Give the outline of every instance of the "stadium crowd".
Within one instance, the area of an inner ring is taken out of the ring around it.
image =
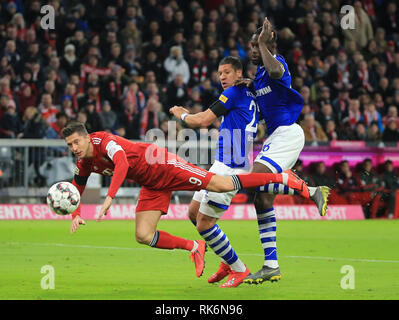
[[[221,91],[217,71],[218,63],[222,57],[229,55],[240,57],[244,65],[246,77],[253,78],[257,68],[250,62],[248,42],[266,15],[278,31],[278,50],[287,60],[293,79],[292,85],[303,97],[305,104],[298,122],[304,130],[307,143],[338,140],[350,140],[399,142],[399,10],[396,1],[282,0],[206,0],[200,1],[168,0],[90,0],[83,2],[75,0],[56,0],[45,2],[55,9],[55,29],[42,29],[41,1],[10,0],[1,2],[0,24],[0,138],[60,138],[61,129],[69,119],[77,119],[85,123],[90,132],[104,130],[132,139],[143,139],[149,129],[158,128],[168,135],[169,108],[175,105],[187,106],[191,112],[203,111],[218,97]],[[341,28],[341,6],[353,5],[355,17],[355,29]],[[212,125],[217,128],[220,123],[216,122]],[[348,184],[342,183],[342,188],[347,188]],[[178,129],[184,125],[178,121]]]

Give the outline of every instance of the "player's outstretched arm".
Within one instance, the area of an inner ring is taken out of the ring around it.
[[[268,44],[272,41],[273,37],[273,33],[271,24],[269,20],[265,17],[261,32],[259,35],[258,42],[259,48],[264,66],[271,78],[276,79],[280,79],[284,73],[284,69],[281,64],[273,55],[268,48]]]
[[[170,113],[174,115],[175,117],[184,121],[187,125],[188,126],[192,128],[204,127],[208,127],[209,126],[216,120],[217,116],[213,113],[211,109],[208,109],[202,112],[201,112],[194,114],[189,114],[189,112],[186,108],[179,106],[175,106],[169,109]]]

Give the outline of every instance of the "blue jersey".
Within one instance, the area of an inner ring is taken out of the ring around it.
[[[256,102],[255,97],[247,87],[243,86],[232,86],[224,91],[218,99],[222,103],[226,110],[220,126],[216,152],[216,160],[217,160],[232,168],[238,168],[249,167],[250,164],[248,156],[248,152],[252,146],[252,141],[256,135],[259,116],[259,108]]]
[[[289,72],[288,67],[284,59],[281,55],[276,55],[275,57],[281,64],[284,69],[283,76],[279,79],[272,79],[264,67],[258,67],[254,81],[254,85],[256,92],[256,97],[260,110],[261,115],[266,122],[268,136],[279,126],[287,126],[295,123],[299,116],[304,105],[304,101],[300,94],[295,90],[291,88],[291,76]]]

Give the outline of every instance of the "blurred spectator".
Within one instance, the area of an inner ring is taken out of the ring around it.
[[[100,117],[101,127],[105,130],[112,132],[115,128],[117,124],[117,117],[116,112],[112,111],[110,103],[107,100],[103,102],[102,106],[102,110],[99,116]]]
[[[399,133],[395,118],[391,118],[387,120],[387,124],[382,136],[382,141],[387,142],[398,142],[399,140]]]
[[[40,139],[44,138],[45,134],[45,130],[47,129],[48,125],[45,120],[39,112],[37,108],[32,106],[33,107],[28,107],[25,111],[23,119],[24,124],[22,132],[18,134],[17,138],[34,139]],[[36,176],[34,179],[35,186],[44,186],[46,181],[45,177],[41,175],[40,170],[40,165],[45,161],[45,156],[44,149],[40,147],[33,147],[29,149],[29,160],[28,165],[33,164],[34,169]]]
[[[209,76],[210,69],[207,62],[205,58],[204,51],[200,49],[195,49],[193,54],[193,58],[190,64],[190,77],[191,75],[190,85],[193,86],[197,85],[202,82],[206,80]]]
[[[363,121],[359,121],[356,125],[355,127],[355,131],[354,135],[353,140],[360,141],[365,141],[368,139],[368,135],[367,134],[365,125]]]
[[[377,142],[381,141],[382,137],[382,134],[379,128],[378,123],[374,122],[372,122],[369,126],[367,130],[367,141]]]
[[[361,189],[361,184],[359,180],[354,176],[350,167],[348,161],[344,160],[339,164],[339,169],[336,182],[337,182],[337,185],[339,193],[345,196],[351,192],[359,192]]]
[[[369,127],[373,121],[374,122],[377,123],[378,126],[380,131],[383,132],[384,129],[381,116],[379,112],[376,109],[375,105],[373,103],[369,103],[365,105],[363,114],[363,118],[366,126]]]
[[[327,122],[331,120],[335,122],[336,121],[331,104],[327,104],[327,103],[322,105],[321,110],[317,113],[316,114],[316,119],[320,124],[322,127],[325,132],[326,130],[326,128]]]
[[[168,74],[167,78],[167,82],[170,83],[174,80],[176,75],[178,74],[182,75],[182,80],[186,85],[190,79],[190,73],[189,66],[187,62],[182,55],[182,51],[181,47],[175,46],[170,49],[170,54],[164,62],[164,67]]]
[[[147,102],[146,106],[142,113],[140,127],[140,137],[143,141],[148,131],[152,129],[159,128],[161,122],[167,118],[167,116],[162,110],[162,105],[157,101],[153,98],[150,98]]]
[[[346,51],[340,50],[338,54],[337,60],[335,64],[330,67],[327,77],[328,79],[328,83],[332,84],[332,89],[336,92],[345,88],[349,90],[349,91],[353,89],[353,83],[356,83],[357,79],[357,76],[355,71],[355,67],[348,61],[348,57]]]
[[[184,82],[183,77],[181,74],[177,74],[174,78],[173,82],[168,86],[166,96],[167,94],[167,102],[168,110],[175,105],[180,106],[184,106],[188,98],[187,87]]]
[[[334,113],[337,119],[337,121],[340,121],[345,118],[348,114],[348,110],[350,102],[349,93],[349,91],[344,87],[345,88],[341,88],[338,92],[338,96],[337,98],[333,100],[332,105]]]
[[[301,122],[301,126],[304,131],[305,137],[305,141],[308,142],[325,142],[329,141],[323,129],[320,124],[316,121],[313,114],[306,114],[303,121]]]
[[[394,119],[397,125],[398,126],[399,126],[399,122],[398,111],[397,107],[394,105],[390,105],[388,108],[387,114],[382,118],[382,122],[384,126],[386,126],[388,122],[388,120],[390,120]]]
[[[391,160],[386,160],[384,164],[384,171],[382,175],[382,183],[385,188],[384,193],[382,199],[387,202],[388,206],[388,211],[389,217],[393,217],[395,206],[396,192],[399,188],[399,180],[398,176],[395,172],[393,164]]]
[[[3,138],[15,139],[22,130],[22,124],[21,122],[15,106],[11,104],[7,106],[6,111],[0,119],[0,137]]]
[[[97,113],[101,112],[101,106],[100,87],[99,83],[95,82],[89,82],[88,85],[87,90],[87,94],[86,94],[78,99],[79,106],[80,110],[89,104],[93,104]]]
[[[362,7],[362,1],[354,1],[355,18],[355,22],[356,28],[351,29],[349,28],[345,29],[342,31],[345,38],[345,47],[347,47],[350,41],[355,41],[356,45],[358,49],[363,49],[367,44],[374,36],[373,28],[369,17]]]
[[[33,91],[31,86],[24,82],[17,93],[18,97],[18,110],[19,116],[23,115],[27,107],[36,105],[37,97],[37,92]]]
[[[87,116],[87,120],[86,122],[90,127],[93,132],[100,131],[104,130],[103,129],[100,117],[100,113],[96,110],[96,107],[94,103],[90,102],[88,102],[84,108],[83,110],[84,110]]]
[[[316,164],[315,172],[311,177],[313,187],[314,186],[327,186],[331,188],[334,188],[336,183],[333,177],[328,173],[324,162],[321,161]]]
[[[380,179],[379,176],[374,173],[371,159],[368,158],[363,161],[362,166],[362,170],[359,177],[362,187],[363,194],[361,196],[361,203],[363,206],[366,217],[376,218],[378,210],[380,206],[381,197],[381,193],[384,188]]]
[[[39,111],[41,115],[48,125],[50,125],[56,121],[56,115],[58,112],[58,110],[53,103],[51,94],[49,93],[43,93],[41,97],[41,101],[38,107],[38,111]]]
[[[58,112],[56,115],[56,121],[50,125],[47,129],[45,133],[46,138],[53,139],[63,139],[62,132],[62,130],[65,126],[68,120],[68,116],[63,112]]]

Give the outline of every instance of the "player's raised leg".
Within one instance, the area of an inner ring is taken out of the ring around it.
[[[296,191],[305,198],[310,198],[309,190],[304,181],[296,176],[289,173],[282,173],[251,173],[234,175],[230,177],[213,175],[209,182],[205,187],[206,190],[216,192],[226,192],[234,190],[249,189],[254,188],[268,184],[276,183],[285,185]]]

